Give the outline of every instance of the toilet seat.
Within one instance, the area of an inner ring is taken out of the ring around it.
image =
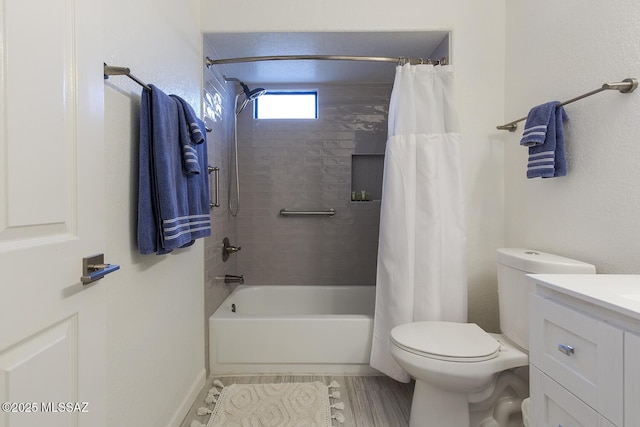
[[[424,357],[451,362],[479,362],[488,360],[498,357],[501,346],[499,342],[474,323],[461,323],[437,321],[424,321],[404,324],[396,327],[391,332],[391,341],[400,348],[407,351]]]

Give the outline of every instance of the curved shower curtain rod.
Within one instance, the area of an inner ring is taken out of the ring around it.
[[[220,59],[213,59],[206,57],[205,63],[208,68],[214,65],[250,62],[289,60],[330,60],[353,61],[384,62],[392,62],[401,65],[409,63],[413,65],[419,64],[444,65],[448,65],[448,58],[444,57],[438,60],[426,58],[390,57],[351,56],[347,55],[279,55],[275,56],[266,56],[244,57]]]

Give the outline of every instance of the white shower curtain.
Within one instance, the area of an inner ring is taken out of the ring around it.
[[[393,359],[390,352],[390,332],[396,325],[423,320],[440,320],[467,322],[466,240],[463,195],[461,176],[461,143],[453,93],[453,71],[451,66],[413,65],[397,66],[389,111],[389,132],[385,157],[378,254],[373,342],[370,364],[374,368],[402,382],[409,382],[409,376]]]

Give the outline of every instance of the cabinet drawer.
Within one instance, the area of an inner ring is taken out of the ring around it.
[[[618,425],[622,425],[623,419],[623,332],[605,323],[552,301],[533,295],[531,299],[531,326],[530,359],[531,363],[598,412]]]
[[[532,366],[530,378],[532,388],[531,403],[531,410],[533,426],[539,427],[616,427],[611,423],[602,417],[594,410],[536,368]]]

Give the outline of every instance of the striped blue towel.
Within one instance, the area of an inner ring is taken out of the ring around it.
[[[181,144],[183,160],[183,166],[186,173],[193,174],[197,174],[201,173],[197,151],[198,151],[196,146],[205,142],[205,135],[200,127],[200,120],[189,103],[179,96],[173,94],[169,96],[179,102],[179,107],[181,106],[180,116],[181,128],[181,136],[185,136],[181,140]]]
[[[151,84],[152,91],[143,90],[141,104],[139,164],[138,219],[138,246],[141,254],[166,254],[177,248],[191,246],[196,238],[210,235],[210,222],[208,177],[206,173],[191,174],[184,171],[182,147],[185,143],[184,121],[184,113],[180,102],[169,96]],[[198,170],[206,170],[206,143],[196,145],[198,164]]]
[[[567,171],[566,164],[563,123],[569,118],[558,100],[533,107],[528,115],[523,135],[520,144],[529,147],[529,155],[527,169],[527,178],[541,177],[545,178],[565,176]]]

